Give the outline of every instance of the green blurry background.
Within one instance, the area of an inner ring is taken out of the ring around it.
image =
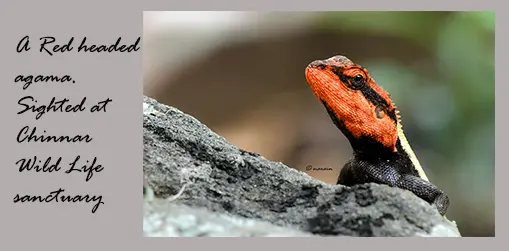
[[[329,183],[334,183],[341,167],[351,155],[350,145],[333,124],[305,81],[304,69],[309,62],[341,54],[367,68],[378,83],[388,91],[401,112],[404,128],[409,141],[433,183],[447,192],[452,200],[448,218],[456,221],[463,236],[494,236],[494,29],[494,12],[292,12],[272,13],[232,12],[178,13],[152,13],[170,19],[165,25],[152,26],[150,14],[145,15],[145,26],[154,29],[144,34],[145,94],[194,116],[231,142],[247,150],[260,153],[269,159],[282,162],[293,168],[305,171],[304,166],[330,167],[333,171],[315,171],[308,174]]]

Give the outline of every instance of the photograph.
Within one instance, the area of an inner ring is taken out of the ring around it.
[[[148,237],[495,237],[495,13],[491,11],[292,11],[270,12],[242,11],[144,11],[142,40],[143,102],[143,236]]]

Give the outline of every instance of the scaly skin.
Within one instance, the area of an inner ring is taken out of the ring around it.
[[[379,183],[408,190],[429,203],[435,205],[441,215],[445,215],[450,203],[448,196],[429,181],[419,162],[407,141],[403,132],[399,113],[390,96],[382,87],[377,84],[366,69],[343,56],[335,56],[328,59],[312,61],[305,70],[306,80],[318,99],[322,102],[332,120],[349,141],[353,150],[353,156],[341,169],[337,184],[349,186],[365,183]]]

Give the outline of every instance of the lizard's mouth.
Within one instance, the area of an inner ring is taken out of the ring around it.
[[[305,70],[305,77],[308,83],[313,90],[314,91],[318,91],[320,88],[319,84],[322,80],[323,76],[323,70],[319,67],[325,66],[318,61],[314,61],[307,66]]]

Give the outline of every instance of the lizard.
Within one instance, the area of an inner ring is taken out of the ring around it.
[[[437,208],[438,211],[444,218],[450,203],[449,197],[429,180],[420,163],[407,140],[403,131],[400,113],[388,93],[379,85],[365,68],[353,62],[348,57],[337,55],[327,59],[311,61],[305,69],[305,78],[317,98],[323,105],[332,121],[347,139],[352,147],[353,155],[342,167],[336,184],[351,186],[364,183],[378,183],[407,190]]]

